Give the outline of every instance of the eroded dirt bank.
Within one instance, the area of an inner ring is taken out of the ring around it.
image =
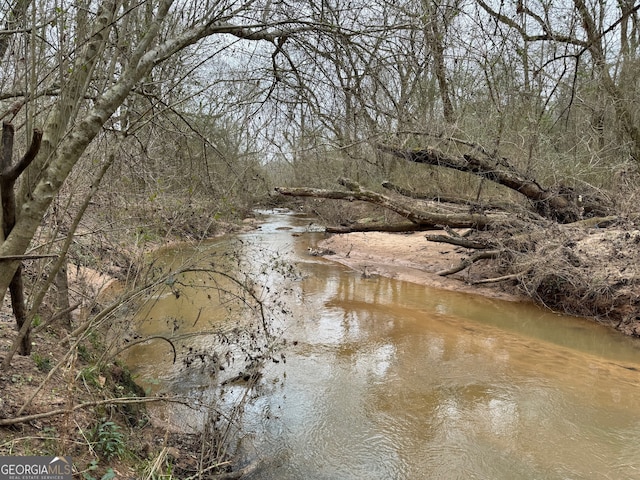
[[[426,240],[424,232],[402,233],[375,232],[336,234],[320,243],[320,252],[329,258],[369,275],[376,274],[436,287],[514,301],[533,301],[557,311],[584,317],[606,324],[626,335],[640,337],[640,297],[636,287],[638,279],[640,231],[620,229],[558,229],[552,231],[548,230],[528,233],[511,239],[527,245],[525,254],[514,254],[501,261],[482,260],[456,274],[444,277],[437,273],[451,268],[470,256],[471,250],[444,243],[437,243]],[[474,285],[479,280],[506,276],[512,277],[511,281]],[[504,250],[516,251],[512,244],[504,243]]]

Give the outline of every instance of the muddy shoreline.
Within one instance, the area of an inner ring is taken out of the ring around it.
[[[637,313],[637,295],[631,286],[634,281],[626,278],[635,272],[635,263],[628,260],[634,258],[626,244],[622,245],[620,239],[630,236],[623,231],[596,231],[570,244],[580,257],[580,267],[570,271],[563,270],[563,265],[556,265],[548,258],[540,258],[539,270],[553,280],[554,276],[572,278],[577,287],[571,284],[560,290],[535,291],[536,299],[513,285],[502,283],[473,284],[474,281],[499,277],[505,274],[496,270],[497,265],[489,260],[482,260],[456,274],[444,277],[436,273],[454,267],[471,254],[466,248],[425,240],[425,232],[399,233],[375,232],[334,234],[319,243],[319,250],[326,258],[340,263],[368,275],[381,275],[432,287],[510,301],[526,302],[542,304],[555,311],[580,317],[609,326],[627,336],[640,337],[640,317]],[[601,277],[621,279],[602,295],[600,291],[590,291],[598,286],[596,280]],[[594,279],[593,285],[581,285],[578,280]],[[440,233],[431,230],[429,234]]]
[[[460,263],[469,254],[466,248],[426,241],[424,232],[400,233],[374,232],[358,232],[333,235],[319,243],[319,251],[325,258],[335,261],[367,275],[379,275],[441,289],[478,295],[510,301],[532,302],[530,297],[504,292],[498,284],[473,285],[469,282],[487,277],[491,268],[488,264],[480,262],[459,273],[445,277],[436,274]],[[429,231],[430,234],[441,233],[437,231]]]

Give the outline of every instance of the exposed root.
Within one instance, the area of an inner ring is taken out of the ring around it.
[[[499,257],[500,251],[498,250],[492,250],[488,251],[479,252],[469,257],[464,260],[459,264],[449,269],[438,272],[437,271],[437,275],[442,276],[446,276],[457,273],[472,265],[474,263],[480,260],[485,259],[491,259]]]
[[[490,246],[493,250],[480,250],[453,267],[439,272],[440,277],[455,274],[483,259],[493,259],[494,275],[489,278],[473,280],[470,284],[479,285],[512,281],[519,290],[539,303],[555,310],[570,314],[595,318],[631,335],[640,336],[640,231],[632,224],[611,226],[612,217],[608,217],[562,225],[547,222],[515,235],[510,231],[474,232],[473,239],[462,238],[454,232],[447,235],[425,235],[428,240],[446,243],[477,250]],[[600,225],[610,225],[605,229],[596,227]]]
[[[591,229],[565,225],[542,229],[528,234],[529,242],[522,236],[504,240],[504,249],[510,254],[502,259],[504,272],[508,275],[518,275],[518,287],[538,302],[553,309],[576,315],[594,317],[611,324],[625,333],[640,336],[640,231],[629,225],[625,228]]]

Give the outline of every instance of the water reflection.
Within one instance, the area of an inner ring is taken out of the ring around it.
[[[640,478],[640,461],[634,449],[640,439],[639,373],[640,357],[636,342],[582,320],[555,315],[535,307],[443,292],[384,278],[363,278],[356,272],[304,254],[309,243],[323,236],[316,233],[294,238],[289,231],[270,227],[241,238],[258,272],[263,252],[297,264],[299,274],[286,285],[263,271],[262,285],[283,290],[292,315],[281,318],[282,336],[288,340],[287,361],[270,365],[263,379],[263,394],[250,406],[241,428],[250,440],[244,443],[246,459],[265,458],[265,467],[252,477],[258,479],[389,479]],[[273,221],[280,227],[291,225],[301,231],[307,223],[280,216]]]

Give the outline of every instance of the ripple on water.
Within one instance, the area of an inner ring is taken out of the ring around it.
[[[640,354],[636,344],[609,335],[603,329],[530,307],[443,293],[415,285],[384,279],[363,279],[341,267],[325,263],[305,263],[296,241],[274,223],[275,232],[255,234],[251,241],[267,241],[303,264],[304,280],[293,283],[291,300],[293,315],[281,324],[289,343],[286,364],[270,365],[262,381],[271,388],[247,407],[243,428],[248,458],[258,456],[275,459],[253,477],[261,479],[494,479],[640,479],[640,371]],[[291,220],[279,218],[280,227]]]

